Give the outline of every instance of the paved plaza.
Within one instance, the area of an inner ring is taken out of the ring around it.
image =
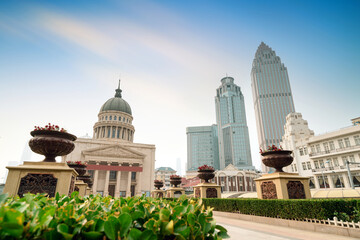
[[[217,224],[219,224],[227,229],[231,240],[240,239],[263,240],[267,239],[276,240],[294,239],[295,240],[313,239],[320,240],[343,240],[358,239],[354,238],[337,235],[315,232],[296,229],[292,228],[259,223],[218,216],[214,213]]]

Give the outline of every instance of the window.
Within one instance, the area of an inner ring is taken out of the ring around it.
[[[346,147],[350,147],[350,143],[349,138],[344,138],[345,144]]]
[[[299,151],[300,156],[303,156],[304,154],[303,148],[300,148]]]
[[[321,152],[321,149],[319,144],[316,144],[315,148],[316,146],[316,152],[319,153]]]
[[[105,120],[107,120],[107,116],[106,115]]]
[[[136,180],[136,172],[131,172],[131,180]]]
[[[306,165],[305,161],[304,163],[303,161],[302,166],[303,170],[307,170]]]
[[[334,164],[334,166],[339,166],[338,158],[336,157],[332,159]]]
[[[349,158],[349,162],[355,162],[355,160],[354,155],[350,155]]]
[[[327,154],[329,151],[329,147],[328,143],[323,143],[324,149]]]
[[[110,180],[116,180],[116,176],[117,172],[115,171],[110,171],[110,177],[109,175]]]
[[[118,120],[121,121],[121,117],[119,116]]]
[[[307,147],[304,147],[303,150],[304,150],[304,154],[307,155],[308,155]]]
[[[116,121],[117,120],[117,116],[114,116],[114,120]]]
[[[347,156],[343,156],[342,159],[344,167],[345,166],[347,161]]]
[[[357,136],[354,136],[354,139],[355,145],[360,145],[360,136],[359,135],[355,135]]]
[[[311,165],[311,161],[310,163],[308,160],[307,165],[308,170],[311,170],[312,169]]]
[[[90,178],[94,178],[94,170],[88,170],[88,174],[92,177]]]
[[[319,160],[319,161],[321,168],[324,168],[325,167],[324,162],[324,160]]]
[[[313,144],[311,147],[311,153],[315,153],[315,146]]]
[[[338,140],[339,148],[344,148],[344,144],[342,139],[340,139]]]
[[[331,158],[327,159],[326,163],[327,162],[329,167],[333,167],[333,163],[331,159],[329,159]]]
[[[319,169],[319,162],[318,161],[314,161],[315,169]]]
[[[297,167],[295,163],[294,166],[295,172],[297,172],[297,170],[298,172]]]
[[[333,141],[331,141],[329,142],[330,150],[335,150],[335,146]]]
[[[109,120],[112,120],[112,116],[109,116]]]

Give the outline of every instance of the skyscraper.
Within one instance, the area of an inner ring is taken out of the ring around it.
[[[221,80],[221,85],[217,90],[217,94],[215,98],[216,112],[216,119],[218,127],[219,157],[220,169],[224,169],[227,165],[232,164],[240,169],[253,169],[251,157],[248,128],[247,126],[245,109],[244,98],[239,86],[235,85],[233,77],[226,77]]]
[[[287,69],[272,49],[262,42],[261,43],[257,50],[253,61],[251,75],[253,98],[256,118],[259,146],[263,149],[270,145],[279,145],[284,132],[284,127],[286,120],[286,116],[290,113],[295,111],[293,100]],[[268,172],[269,169],[263,165],[263,171]]]
[[[187,127],[186,131],[187,135],[187,171],[195,170],[199,167],[205,164],[213,167],[218,170],[219,168],[218,138],[217,133],[217,128],[216,124],[211,126]]]

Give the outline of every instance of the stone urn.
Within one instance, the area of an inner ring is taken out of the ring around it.
[[[175,177],[171,178],[170,176],[170,182],[173,186],[174,185],[175,188],[177,188],[180,183],[181,185],[182,179],[181,181],[181,177]]]
[[[291,155],[292,151],[285,150],[281,150],[279,151],[270,151],[262,153],[262,161],[264,164],[265,165],[269,167],[275,168],[277,170],[274,172],[285,172],[281,169],[291,164],[293,162],[293,158]]]
[[[203,169],[205,170],[198,170],[198,174],[197,176],[201,179],[205,181],[205,183],[209,183],[209,180],[214,178],[215,177],[214,170],[212,169],[205,169],[207,170]]]
[[[77,138],[76,136],[65,132],[46,130],[35,130],[29,133],[34,137],[29,141],[29,145],[32,151],[45,156],[44,162],[56,162],[55,157],[67,155],[73,151],[75,147],[74,142]]]
[[[84,164],[79,163],[75,162],[67,162],[67,165],[71,168],[75,169],[76,171],[79,175],[79,176],[83,176],[87,171],[86,169],[86,165]]]
[[[164,185],[162,181],[156,180],[155,179],[154,184],[155,188],[158,190],[160,190],[161,186],[162,188],[163,186]]]
[[[89,188],[91,188],[93,184],[93,182],[90,175],[89,174],[85,174],[81,176],[76,177],[78,178],[76,179],[81,180],[89,186]]]

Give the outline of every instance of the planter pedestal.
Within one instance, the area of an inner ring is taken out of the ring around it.
[[[170,187],[170,188],[166,190],[166,197],[169,198],[177,198],[181,196],[181,195],[185,195],[185,190],[183,188],[179,187]]]
[[[151,197],[156,198],[161,198],[166,197],[166,192],[165,190],[157,189],[156,190],[152,190],[151,193]]]
[[[10,166],[6,167],[9,171],[4,189],[4,193],[8,193],[10,197],[18,195],[22,197],[26,193],[47,193],[49,197],[54,197],[57,191],[61,195],[70,195],[74,191],[76,178],[78,175],[74,169],[68,167],[66,163],[50,162],[24,162],[23,165],[17,166]]]
[[[208,183],[204,182],[199,184],[194,187],[194,197],[201,198],[221,198],[221,186],[220,186],[215,183]]]
[[[75,184],[75,188],[74,191],[78,191],[79,192],[79,196],[84,197],[86,194],[87,184],[83,182],[85,181],[80,180],[76,180]]]
[[[259,178],[255,180],[258,199],[310,199],[311,197],[309,185],[309,177],[301,177],[298,173],[275,172],[276,173],[266,174]]]

